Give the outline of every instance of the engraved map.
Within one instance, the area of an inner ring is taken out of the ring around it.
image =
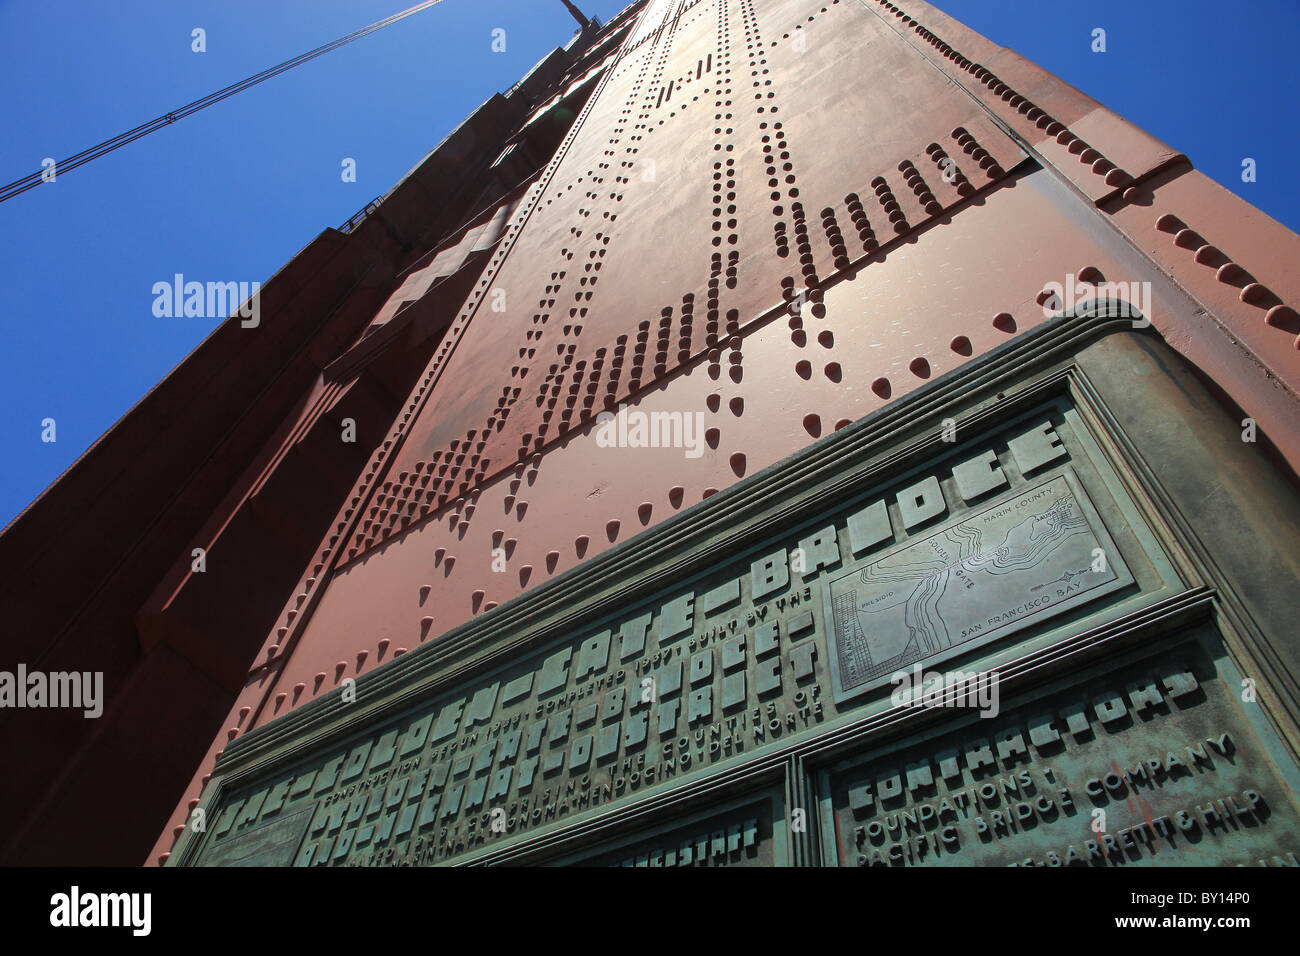
[[[831,582],[829,590],[835,646],[844,691],[890,674],[956,646],[1019,628],[1031,619],[1062,610],[1122,586],[1132,580],[1090,504],[1065,475],[1059,476],[985,507]]]

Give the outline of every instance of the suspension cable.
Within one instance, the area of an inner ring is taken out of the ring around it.
[[[260,83],[437,4],[443,0],[426,0],[405,10],[268,69],[264,71],[170,112],[55,164],[53,168],[56,174],[62,174],[78,167]],[[33,173],[0,188],[0,203],[42,184],[49,169],[47,169]]]

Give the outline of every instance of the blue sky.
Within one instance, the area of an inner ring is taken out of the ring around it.
[[[200,279],[263,281],[327,226],[337,226],[398,179],[491,93],[506,90],[549,50],[568,41],[576,26],[558,0],[447,0],[433,8],[263,84],[0,205],[0,276],[7,294],[0,385],[0,526],[16,515],[212,330],[218,320],[154,317],[152,286],[178,272]],[[1300,5],[1291,0],[1245,0],[1230,7],[1207,0],[997,0],[937,0],[937,6],[1003,45],[1010,46],[1191,157],[1197,167],[1291,228],[1300,229],[1295,157],[1300,146],[1291,48],[1300,32]],[[190,0],[184,3],[76,0],[0,1],[0,182],[11,181],[168,111],[402,9],[410,0]],[[623,0],[579,0],[583,11],[607,19],[624,6]],[[1241,160],[1257,159],[1258,181],[1241,183]],[[1090,52],[1095,27],[1107,29],[1107,53]],[[356,159],[357,183],[341,181],[343,158]],[[57,421],[57,442],[41,442],[41,421]],[[506,29],[506,52],[492,53],[492,29]],[[191,51],[193,28],[206,30],[206,53]]]

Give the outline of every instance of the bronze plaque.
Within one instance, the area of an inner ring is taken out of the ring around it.
[[[208,866],[284,866],[292,863],[295,852],[312,815],[311,809],[305,809],[281,817],[216,842],[206,851],[201,863]]]
[[[1184,644],[1147,662],[1073,683],[990,720],[975,720],[956,730],[936,733],[923,744],[829,770],[828,862],[865,866],[1030,865],[1034,866],[1231,865],[1293,860],[1300,851],[1300,817],[1293,792],[1260,733],[1258,704],[1238,700],[1242,686],[1195,644]]]
[[[679,824],[660,828],[654,835],[640,837],[622,847],[593,856],[563,861],[571,865],[662,868],[708,868],[782,865],[786,860],[774,829],[773,800],[761,799],[732,809],[695,817]]]
[[[1113,591],[1133,580],[1085,493],[1069,471],[1003,498],[921,537],[913,538],[863,567],[834,579],[828,587],[839,690],[845,696],[877,685],[907,667],[957,649],[969,649]]]

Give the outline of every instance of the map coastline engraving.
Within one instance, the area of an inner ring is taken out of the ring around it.
[[[1017,630],[1034,619],[1053,614],[1121,587],[1132,579],[1082,490],[1066,473],[993,502],[830,582],[829,595],[836,658],[845,693],[968,643]]]

